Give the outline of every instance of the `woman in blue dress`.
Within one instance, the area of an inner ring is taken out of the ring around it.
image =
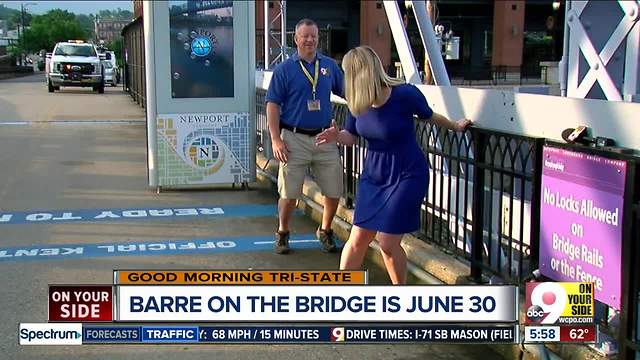
[[[342,66],[345,73],[345,93],[350,113],[347,118],[344,130],[339,130],[335,124],[316,137],[317,144],[336,142],[349,146],[354,144],[359,136],[367,140],[367,151],[356,197],[353,226],[349,239],[341,254],[340,269],[349,270],[361,268],[369,244],[377,237],[384,262],[392,283],[404,284],[406,280],[406,255],[400,244],[403,235],[418,230],[420,223],[420,207],[426,194],[429,178],[428,165],[416,139],[413,120],[414,115],[421,119],[432,121],[438,126],[462,132],[472,122],[466,119],[454,122],[432,111],[422,93],[414,86],[387,75],[377,54],[369,47],[361,46],[349,51],[343,59]]]

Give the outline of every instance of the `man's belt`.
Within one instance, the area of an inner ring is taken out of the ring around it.
[[[294,133],[302,134],[310,136],[314,136],[317,135],[326,129],[327,128],[311,129],[307,129],[298,127],[294,127],[283,123],[280,123],[280,125],[281,129],[285,129],[290,131]]]

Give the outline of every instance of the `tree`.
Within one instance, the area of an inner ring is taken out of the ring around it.
[[[112,11],[107,9],[105,10],[100,10],[98,13],[98,18],[103,19],[112,19],[113,15]]]
[[[8,8],[1,4],[0,5],[0,20],[5,20],[7,23],[7,28],[11,30],[16,28],[22,24],[22,17],[20,11],[15,9]],[[24,16],[24,25],[29,26],[33,16],[29,13],[25,11]]]
[[[51,51],[57,42],[66,41],[70,39],[76,39],[87,40],[86,34],[76,19],[75,15],[65,10],[56,9],[50,11],[43,15],[39,16],[35,16],[31,24],[31,28],[25,30],[23,40],[19,45],[25,52],[44,50]]]
[[[123,42],[122,38],[118,38],[107,45],[107,48],[115,53],[118,66],[123,67],[124,62],[123,53]]]
[[[83,31],[85,32],[86,38],[91,39],[95,38],[95,26],[94,21],[95,19],[93,14],[85,15],[87,14],[77,14],[76,19]]]
[[[6,20],[7,22],[7,28],[10,29],[15,29],[20,22],[20,11],[3,6],[5,5],[0,4],[0,20]]]
[[[122,8],[117,8],[117,10],[100,10],[97,15],[99,19],[112,20],[132,20],[133,18],[133,14],[131,11],[120,9]]]

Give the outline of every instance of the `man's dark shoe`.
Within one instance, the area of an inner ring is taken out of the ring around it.
[[[288,231],[286,232],[282,232],[278,231],[275,235],[274,250],[277,254],[286,254],[290,251],[289,244],[289,237],[290,233]]]
[[[335,242],[334,235],[332,230],[323,230],[319,228],[316,233],[316,236],[320,242],[322,251],[325,252],[336,252],[337,248]]]

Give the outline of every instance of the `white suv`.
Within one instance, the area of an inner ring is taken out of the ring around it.
[[[71,41],[57,43],[46,67],[48,91],[53,92],[60,89],[60,86],[92,87],[95,92],[104,93],[103,65],[94,45],[78,41]]]

